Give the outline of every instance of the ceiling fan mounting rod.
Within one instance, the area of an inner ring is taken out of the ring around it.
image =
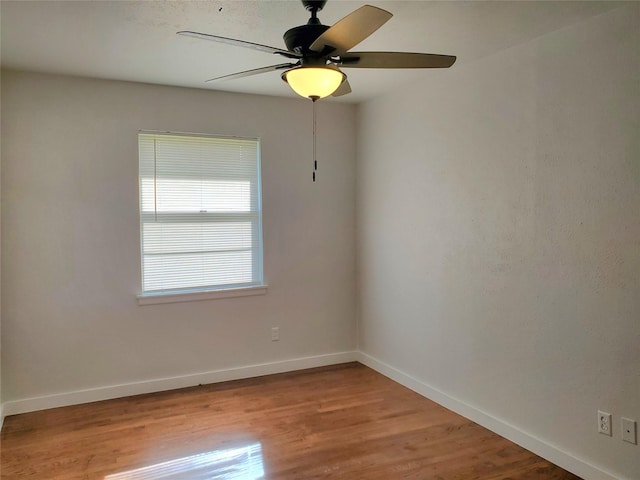
[[[321,10],[324,6],[326,4],[326,0],[322,1],[315,1],[309,0],[310,1],[301,0],[306,9],[311,12],[311,16],[306,25],[321,25],[321,23],[317,16],[317,12]]]

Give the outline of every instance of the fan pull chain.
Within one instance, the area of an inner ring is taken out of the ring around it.
[[[313,175],[312,173],[313,182],[316,182],[317,163],[316,148],[316,110],[316,99],[312,98],[313,106]]]

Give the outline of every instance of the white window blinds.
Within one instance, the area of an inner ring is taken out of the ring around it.
[[[139,182],[142,260],[142,294],[166,294],[262,285],[262,256],[259,163],[259,140],[180,134],[139,133]]]

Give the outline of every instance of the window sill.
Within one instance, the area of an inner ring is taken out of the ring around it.
[[[229,298],[245,296],[263,295],[267,293],[268,285],[261,285],[248,287],[223,289],[197,292],[190,292],[166,294],[141,294],[137,295],[137,300],[139,305],[163,304],[168,303],[186,302],[225,298]]]

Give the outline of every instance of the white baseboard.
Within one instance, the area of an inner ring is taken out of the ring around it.
[[[363,352],[356,352],[356,360],[423,396],[447,408],[502,436],[545,459],[587,480],[624,480],[566,452],[551,444],[535,437],[500,419],[492,416],[474,407],[448,395],[405,373]]]
[[[254,377],[343,363],[351,362],[356,360],[356,352],[351,351],[307,357],[248,366],[152,380],[69,392],[5,402],[0,407],[1,418],[12,415],[47,409],[143,394],[164,391],[193,386]]]
[[[557,465],[587,480],[628,480],[615,476],[544,441],[537,438],[498,418],[494,417],[439,390],[365,353],[357,351],[350,351],[281,361],[207,372],[97,388],[5,402],[0,405],[0,429],[6,416],[46,409],[181,388],[202,384],[207,384],[254,377],[304,369],[357,361],[373,369],[408,388],[506,438]]]

